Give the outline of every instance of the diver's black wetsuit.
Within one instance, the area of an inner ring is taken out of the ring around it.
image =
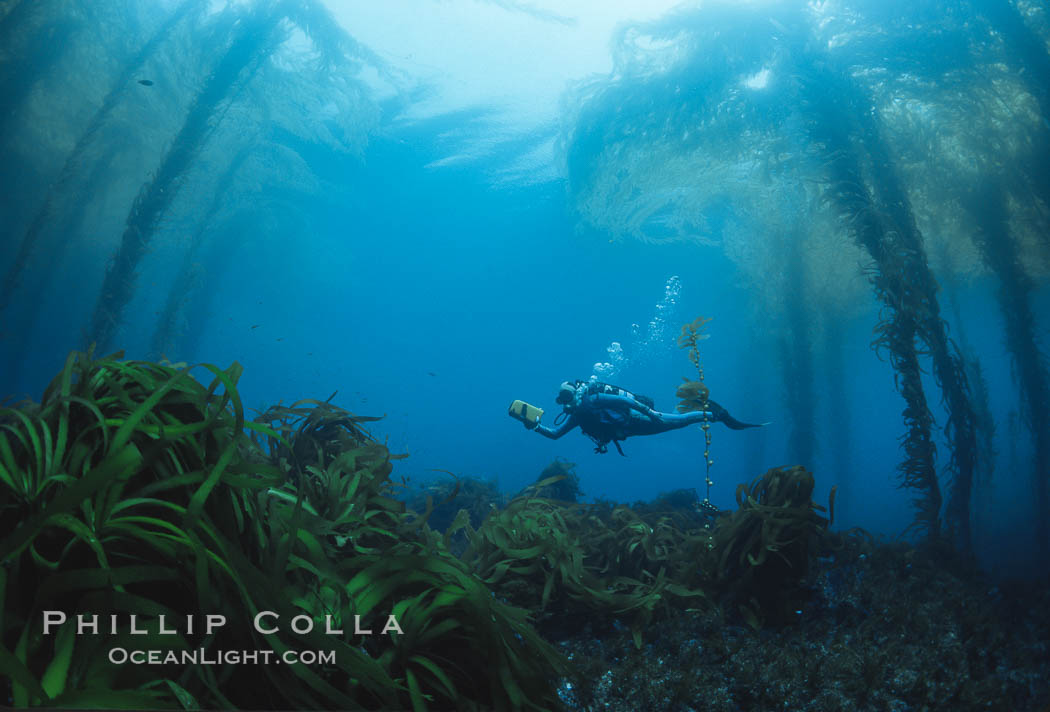
[[[709,412],[698,411],[678,414],[658,412],[630,397],[603,393],[595,393],[582,389],[572,404],[566,407],[567,418],[556,430],[542,425],[536,425],[535,430],[547,438],[558,439],[577,426],[598,445],[598,450],[604,452],[606,443],[613,441],[619,450],[618,442],[632,436],[657,434],[705,422],[721,422],[730,428],[736,430],[760,426],[739,421],[732,417],[727,410],[713,401],[708,400]]]

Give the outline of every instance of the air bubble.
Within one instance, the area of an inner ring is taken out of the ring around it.
[[[646,363],[658,353],[673,347],[673,342],[669,335],[668,324],[677,321],[676,309],[681,290],[681,279],[676,275],[666,279],[662,300],[655,304],[652,318],[646,325],[643,334],[643,327],[637,323],[630,324],[631,344],[626,351],[619,342],[613,342],[606,348],[607,358],[594,364],[594,374],[591,379],[609,379],[616,376],[632,363]]]

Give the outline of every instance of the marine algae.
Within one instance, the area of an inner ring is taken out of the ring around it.
[[[236,389],[240,366],[180,368],[74,353],[37,406],[0,411],[0,589],[3,595],[0,656],[15,706],[47,705],[116,708],[204,707],[373,709],[447,707],[452,704],[497,709],[549,709],[557,706],[552,680],[568,671],[564,660],[528,625],[527,612],[502,602],[428,529],[419,527],[392,493],[390,454],[361,429],[362,419],[326,402],[306,402],[270,410],[255,422],[246,420]],[[130,646],[179,651],[199,647],[228,650],[334,650],[337,658],[326,665],[189,665],[160,680],[156,668],[109,665],[105,652],[114,639]],[[115,636],[42,636],[41,610],[136,614],[151,633],[132,639],[125,624]],[[158,633],[157,615],[176,621],[201,610],[226,616],[227,625],[205,641]],[[404,633],[367,637],[321,634],[325,615],[338,627],[352,618],[396,615]],[[320,623],[310,633],[259,635],[251,622],[257,611],[274,611],[285,621],[304,613]],[[190,375],[198,369],[212,376],[207,387]]]
[[[240,366],[183,368],[74,353],[38,404],[0,411],[0,591],[3,595],[0,654],[15,706],[325,708],[552,709],[560,707],[555,682],[576,674],[566,659],[541,637],[530,616],[545,630],[574,619],[627,625],[638,649],[651,623],[733,604],[755,625],[779,623],[828,521],[810,500],[814,479],[802,468],[775,469],[738,492],[739,511],[717,519],[712,550],[703,518],[668,501],[646,507],[562,501],[539,496],[558,489],[572,464],[556,460],[558,475],[541,479],[502,507],[493,506],[476,529],[468,509],[461,509],[442,535],[400,501],[391,478],[393,456],[366,432],[363,418],[322,400],[270,408],[254,421],[246,420],[236,389]],[[205,647],[229,650],[335,650],[336,660],[320,666],[190,665],[157,670],[109,665],[105,654],[112,642],[176,651]],[[41,610],[137,614],[150,633],[135,641],[124,624],[115,636],[42,636]],[[189,635],[160,635],[157,615],[177,620],[200,610],[227,616],[228,625],[203,642]],[[305,614],[317,624],[309,633],[260,635],[251,622],[258,611],[275,611],[283,621]],[[355,615],[378,626],[394,614],[402,632],[368,636],[351,635]],[[452,537],[466,541],[462,555],[452,553]],[[207,386],[192,377],[199,371],[211,377]],[[339,635],[322,634],[326,618]]]
[[[800,465],[786,468],[773,468],[749,485],[739,484],[736,494],[738,510],[720,519],[715,527],[714,540],[717,559],[716,582],[729,598],[737,602],[741,612],[750,625],[757,628],[767,619],[773,622],[789,621],[790,605],[796,587],[806,572],[811,552],[833,521],[835,488],[830,491],[828,519],[817,513],[828,510],[810,501],[815,484],[813,476]]]

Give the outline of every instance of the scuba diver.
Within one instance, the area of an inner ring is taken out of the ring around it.
[[[721,422],[731,429],[738,430],[763,426],[769,423],[756,424],[744,423],[733,418],[724,407],[711,400],[707,400],[707,410],[673,414],[654,411],[654,401],[646,396],[636,395],[618,387],[595,381],[578,381],[561,383],[556,402],[563,406],[563,413],[557,417],[554,429],[538,424],[543,411],[518,400],[511,405],[510,414],[524,423],[526,429],[533,430],[550,439],[558,439],[577,426],[595,442],[597,454],[607,452],[607,445],[611,440],[620,454],[624,454],[619,442],[631,436],[652,435],[706,422]]]

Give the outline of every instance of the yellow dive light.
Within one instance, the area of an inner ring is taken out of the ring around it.
[[[543,409],[531,405],[521,400],[514,400],[510,406],[508,411],[509,415],[523,422],[530,426],[535,426],[539,424],[539,420],[543,413]]]

